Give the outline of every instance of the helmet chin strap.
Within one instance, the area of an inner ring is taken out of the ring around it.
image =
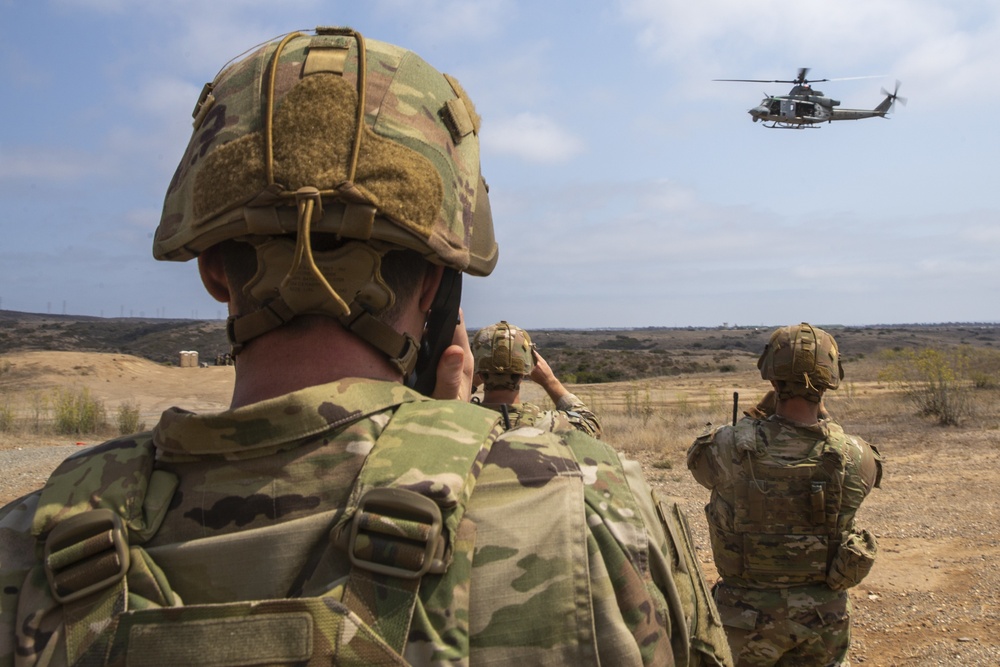
[[[454,269],[446,267],[443,271],[441,281],[430,310],[425,327],[419,352],[413,372],[406,375],[406,385],[429,396],[435,388],[438,363],[445,349],[453,342],[455,330],[458,325],[462,283],[462,273]]]

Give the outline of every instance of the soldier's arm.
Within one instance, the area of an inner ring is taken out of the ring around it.
[[[726,667],[733,664],[723,625],[699,562],[686,518],[675,499],[661,496],[649,488],[638,463],[623,458],[622,462],[626,480],[632,491],[650,540],[649,557],[651,576],[666,600],[673,635],[671,638],[675,651],[688,652],[691,665]]]
[[[602,433],[602,428],[599,418],[579,397],[569,391],[554,374],[550,366],[537,351],[533,350],[535,364],[529,376],[531,380],[540,385],[555,405],[557,410],[569,413],[570,420],[576,428],[588,434],[599,438]]]
[[[39,494],[34,493],[11,503],[0,510],[0,667],[6,667],[14,664],[16,616],[19,594],[29,570],[35,563],[35,541],[31,534],[31,526]]]
[[[687,466],[695,480],[701,485],[709,489],[714,489],[719,480],[719,469],[716,458],[716,448],[715,437],[717,432],[709,432],[698,437],[688,450],[686,460]]]
[[[596,438],[600,438],[602,434],[602,425],[597,415],[580,399],[573,393],[567,392],[556,403],[556,409],[566,413],[574,427]]]
[[[535,363],[529,375],[529,378],[543,388],[543,389],[558,409],[559,402],[562,398],[570,393],[555,375],[551,368],[541,355],[536,350],[532,350]]]
[[[858,507],[866,496],[881,483],[883,462],[882,457],[876,448],[861,438],[844,434],[847,440],[844,491],[843,502],[851,507]]]

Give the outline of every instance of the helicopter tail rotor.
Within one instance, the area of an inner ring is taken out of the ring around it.
[[[891,93],[884,88],[881,89],[881,94],[885,95],[886,99],[878,107],[886,113],[888,113],[892,111],[897,101],[901,104],[905,106],[907,102],[907,98],[898,96],[898,92],[901,82],[897,79],[894,90]]]

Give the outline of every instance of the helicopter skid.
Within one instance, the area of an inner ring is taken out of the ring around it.
[[[792,123],[777,121],[772,121],[768,122],[766,121],[762,123],[764,127],[771,129],[791,129],[795,130],[810,129],[818,129],[817,125],[812,123]]]

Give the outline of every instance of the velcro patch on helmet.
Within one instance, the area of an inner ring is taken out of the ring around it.
[[[274,178],[285,190],[293,191],[308,186],[331,192],[347,179],[355,127],[356,90],[340,76],[320,73],[302,80],[286,96],[274,117]],[[357,190],[383,213],[425,239],[429,236],[436,220],[444,194],[441,178],[429,160],[411,149],[376,135],[365,126],[354,183]],[[253,132],[211,152],[195,179],[194,214],[200,219],[213,216],[251,199],[266,187],[262,133]]]
[[[481,118],[476,111],[471,99],[457,80],[452,75],[444,74],[445,78],[458,97],[447,101],[441,111],[442,117],[451,134],[453,139],[456,144],[460,142],[462,138],[472,133],[478,133],[481,123]]]
[[[349,49],[346,45],[340,46],[322,46],[311,44],[309,48],[303,68],[303,77],[318,73],[330,73],[342,75],[344,71]]]

